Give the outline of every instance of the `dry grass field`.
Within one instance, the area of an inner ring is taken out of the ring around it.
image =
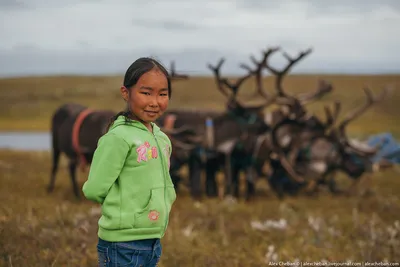
[[[193,202],[188,195],[186,189],[182,187],[172,211],[169,228],[163,240],[162,267],[196,266],[268,266],[270,262],[318,261],[339,262],[383,261],[400,262],[400,179],[397,168],[372,175],[372,195],[333,196],[323,190],[317,197],[300,196],[279,201],[262,180],[258,185],[258,197],[250,203],[240,201],[236,203],[209,199],[200,204]],[[49,195],[45,190],[48,182],[51,162],[49,153],[0,150],[0,266],[27,266],[31,267],[64,266],[96,266],[97,221],[99,217],[99,206],[86,200],[79,201],[74,199],[64,157],[61,165],[54,193]],[[0,131],[48,131],[51,114],[61,104],[67,102],[78,102],[94,108],[106,108],[118,111],[124,107],[119,92],[119,87],[122,77],[66,77],[13,78],[0,80]],[[322,105],[337,99],[342,100],[344,112],[364,102],[362,87],[368,84],[377,94],[384,84],[400,85],[400,76],[361,76],[295,75],[286,78],[285,85],[288,92],[298,93],[314,89],[319,78],[323,78],[332,82],[335,88],[334,93],[311,105],[310,110],[322,115]],[[349,135],[363,137],[373,134],[387,131],[400,138],[400,127],[395,123],[400,114],[400,92],[395,89],[389,98],[369,111],[349,126]],[[188,80],[174,83],[173,95],[170,107],[223,109],[224,98],[216,89],[213,79],[208,77],[194,77]],[[248,82],[241,94],[242,99],[249,101],[254,93],[254,84]],[[273,80],[265,78],[265,86],[272,92]],[[88,172],[79,174],[79,184],[83,184]],[[345,185],[348,179],[340,175],[339,181]]]
[[[0,130],[48,130],[52,113],[60,105],[67,102],[75,102],[87,105],[93,108],[102,108],[118,111],[125,107],[119,92],[119,87],[123,78],[119,76],[103,77],[77,77],[71,76],[57,77],[44,77],[0,79]],[[375,92],[379,93],[383,85],[388,84],[400,87],[400,75],[364,76],[306,75],[294,75],[284,79],[284,88],[291,93],[307,92],[315,89],[318,79],[325,79],[333,83],[335,92],[321,100],[309,105],[310,110],[314,111],[318,114],[323,114],[322,105],[338,100],[342,101],[344,112],[355,105],[362,104],[365,98],[362,88],[366,85],[370,86]],[[223,110],[225,98],[216,88],[213,78],[207,77],[193,77],[188,80],[173,82],[173,94],[170,104],[170,108],[195,108]],[[397,102],[400,98],[399,90],[394,90],[390,98],[386,99],[384,103],[375,107],[349,127],[350,133],[367,134],[383,130],[390,131],[394,134],[400,134],[395,125],[395,120],[400,113]],[[250,103],[260,102],[260,98],[254,97],[255,86],[252,80],[245,83],[239,94],[241,99]],[[264,81],[264,85],[268,92],[275,93],[273,85],[274,79],[267,77]]]

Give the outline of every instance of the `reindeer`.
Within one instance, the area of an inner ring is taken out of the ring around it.
[[[366,104],[347,114],[341,123],[336,127],[332,127],[326,126],[324,134],[319,134],[305,142],[293,142],[291,149],[298,152],[294,161],[288,160],[298,174],[307,177],[307,183],[301,184],[288,183],[290,187],[295,187],[298,189],[305,187],[307,192],[311,193],[316,191],[317,185],[328,183],[332,192],[338,192],[335,187],[334,178],[335,171],[342,171],[355,181],[348,192],[355,188],[362,175],[372,170],[373,165],[370,159],[379,149],[379,144],[377,147],[368,149],[357,146],[346,137],[345,130],[347,125],[366,111],[370,107],[374,104],[382,101],[390,89],[385,88],[379,96],[374,97],[370,89],[365,87],[364,91],[367,97]],[[297,121],[286,122],[286,125],[294,125],[298,128],[297,136],[301,136],[300,132],[304,126]],[[273,134],[273,141],[278,147],[280,142],[276,139],[276,130]],[[339,108],[338,107],[336,110],[336,118]],[[340,106],[337,102],[335,106]],[[279,192],[280,196],[284,192]],[[278,178],[273,181],[276,182]]]
[[[301,52],[298,57],[293,59],[284,53],[285,57],[289,60],[288,64],[281,72],[268,65],[267,61],[270,55],[279,50],[279,48],[271,48],[264,52],[262,60],[258,62],[252,55],[251,60],[257,66],[254,70],[242,63],[241,67],[247,70],[255,76],[256,80],[257,90],[261,96],[265,99],[267,104],[259,107],[243,109],[246,111],[256,112],[260,115],[260,108],[264,108],[273,103],[275,103],[283,107],[265,115],[263,126],[256,131],[246,133],[246,138],[237,139],[229,158],[224,161],[231,161],[232,176],[232,188],[235,196],[238,196],[238,175],[240,171],[246,172],[247,190],[247,200],[254,192],[254,167],[259,175],[263,172],[260,171],[261,162],[254,158],[255,151],[259,150],[261,145],[260,140],[267,140],[271,138],[264,138],[278,122],[288,117],[297,118],[301,118],[306,117],[309,125],[312,126],[314,131],[320,129],[322,124],[317,117],[308,115],[304,107],[304,105],[313,101],[334,90],[330,83],[324,81],[320,81],[320,85],[316,91],[299,95],[295,97],[289,95],[284,92],[282,86],[283,77],[287,74],[291,67],[312,51],[310,49],[305,52]],[[221,62],[215,67],[209,66],[214,71],[216,78],[219,90],[223,92],[221,85],[222,84],[231,89],[233,97],[230,98],[228,105],[232,110],[237,110],[237,106],[241,107],[236,97],[238,86],[230,85],[226,79],[220,78],[219,73]],[[262,83],[262,68],[270,69],[277,77],[276,88],[278,94],[273,96],[265,92]],[[291,174],[291,178],[297,181],[301,180],[291,168],[289,162],[286,161],[282,153],[277,156],[283,164],[284,169]],[[269,149],[265,150],[267,156],[273,151],[269,141]]]
[[[206,112],[202,111],[174,110],[168,112],[159,120],[159,124],[179,127],[185,125],[192,127],[199,136],[205,135],[207,131],[206,123],[207,119],[212,120],[223,117],[227,118],[230,117],[235,119],[237,123],[245,125],[257,122],[259,128],[254,127],[252,132],[256,134],[267,130],[268,126],[264,122],[266,119],[262,112],[265,108],[274,102],[276,98],[268,96],[263,90],[261,80],[262,76],[261,72],[266,63],[266,58],[278,49],[271,49],[264,54],[264,58],[261,62],[253,61],[257,66],[255,70],[242,66],[248,70],[247,74],[237,80],[236,83],[231,83],[225,78],[221,78],[220,69],[225,60],[222,58],[215,67],[209,64],[208,66],[214,73],[218,90],[228,98],[226,112]],[[226,165],[225,155],[229,154],[234,159],[242,156],[237,147],[242,142],[239,137],[236,140],[229,143],[231,145],[225,145],[225,150],[217,152],[205,149],[204,146],[200,146],[195,149],[181,153],[182,157],[177,157],[170,161],[177,163],[171,165],[171,175],[178,178],[174,179],[178,182],[179,176],[175,174],[183,164],[189,163],[189,173],[193,195],[195,190],[197,195],[200,193],[200,172],[204,167],[206,170],[206,191],[209,196],[216,194],[215,172],[221,167],[221,164]],[[256,76],[258,91],[262,93],[267,102],[256,107],[246,106],[237,99],[237,94],[240,87],[250,76]],[[328,92],[327,87],[321,87],[316,92],[304,94],[300,96],[304,103]],[[296,111],[299,101],[294,101],[282,93],[277,102],[290,107]],[[291,61],[289,65],[280,76],[285,75],[293,64],[305,56],[303,55],[297,59]],[[274,112],[279,116],[286,116],[285,112]],[[244,132],[242,137],[249,133]],[[173,123],[170,123],[172,117]],[[228,189],[229,187],[229,179],[228,180]],[[204,157],[205,153],[208,157]],[[240,136],[238,131],[237,136]],[[245,166],[238,167],[239,169]]]
[[[237,123],[245,128],[254,123],[258,125],[252,129],[252,133],[259,133],[265,131],[268,127],[264,122],[263,110],[274,102],[276,98],[270,97],[266,97],[265,103],[257,106],[248,106],[240,102],[237,96],[239,90],[243,83],[253,75],[257,76],[257,85],[261,93],[261,73],[264,62],[270,53],[266,53],[262,62],[255,62],[257,66],[255,70],[247,69],[249,73],[237,79],[235,83],[231,83],[228,79],[221,77],[220,70],[225,59],[221,58],[215,67],[208,63],[208,68],[213,71],[218,89],[227,99],[226,111],[222,113],[215,112],[199,113],[197,117],[190,116],[187,111],[182,111],[179,115],[177,111],[170,112],[177,116],[181,119],[178,125],[187,124],[195,125],[196,130],[199,134],[203,134],[205,130],[204,124],[207,119],[214,119],[218,117],[222,118],[233,118]],[[195,152],[189,160],[189,168],[191,181],[200,181],[199,175],[204,166],[206,170],[206,191],[208,195],[216,195],[216,190],[215,173],[221,166],[233,161],[237,163],[240,161],[233,159],[241,157],[240,151],[236,149],[241,142],[239,137],[225,145],[223,151],[218,149],[218,153],[207,151],[201,148],[196,151],[205,153],[209,156],[205,159],[205,164],[201,165],[201,157]],[[195,186],[198,189],[201,185],[197,182]],[[226,176],[230,176],[227,169],[225,169]],[[199,126],[198,119],[203,122]],[[228,189],[230,184],[230,179],[228,178]],[[233,135],[239,136],[239,131]],[[246,131],[240,134],[248,134]],[[226,158],[227,154],[231,159]],[[193,175],[197,175],[194,179]],[[185,122],[184,118],[188,119]],[[238,179],[234,178],[235,182]]]
[[[268,162],[272,168],[272,173],[268,180],[271,187],[278,195],[282,199],[284,192],[293,194],[297,193],[299,189],[303,188],[307,182],[306,178],[308,173],[300,172],[297,169],[297,160],[302,148],[306,147],[317,138],[324,137],[327,132],[337,119],[341,107],[340,102],[335,101],[333,113],[328,106],[324,107],[326,118],[324,122],[315,116],[305,116],[298,118],[286,118],[275,125],[269,137],[268,142],[263,149],[267,151],[272,148],[282,157],[286,157],[286,164],[290,165],[296,174],[288,174],[282,165],[282,161],[278,160],[277,156],[273,154],[269,160],[265,155],[259,159],[263,162]],[[317,168],[321,165],[315,164],[311,168]],[[294,176],[298,179],[288,179]],[[306,155],[308,150],[304,149]]]
[[[47,190],[50,194],[54,189],[56,176],[60,154],[64,152],[69,159],[68,167],[73,187],[73,191],[76,197],[80,198],[80,191],[76,179],[76,170],[78,163],[81,164],[81,169],[84,170],[85,166],[91,163],[98,139],[106,132],[109,121],[116,114],[110,110],[93,110],[79,104],[69,103],[61,106],[57,109],[52,117],[51,125],[52,141],[52,165],[50,181]]]
[[[307,181],[310,177],[326,177],[333,174],[333,170],[343,170],[358,183],[360,175],[373,168],[369,159],[375,152],[377,148],[366,150],[356,146],[345,138],[344,131],[345,125],[357,116],[352,115],[345,120],[337,130],[331,130],[330,134],[326,134],[337,119],[340,109],[340,103],[335,101],[334,113],[328,107],[324,108],[327,117],[326,122],[322,122],[315,116],[307,114],[304,108],[304,102],[313,101],[323,94],[316,94],[313,98],[312,93],[298,97],[292,97],[283,92],[282,79],[288,69],[288,66],[282,71],[278,71],[265,63],[265,67],[277,76],[276,85],[278,95],[284,97],[287,109],[274,110],[275,114],[279,114],[272,124],[273,131],[257,137],[257,142],[253,142],[255,150],[252,157],[253,161],[270,162],[273,172],[269,181],[272,188],[278,191],[278,195],[282,196],[284,190],[295,193],[306,185],[308,189],[319,184],[326,183],[326,179],[312,179],[313,182]],[[387,89],[380,97],[373,99],[371,93],[367,93],[369,101],[367,107],[381,100],[386,95]],[[327,92],[332,90],[331,84],[320,82],[320,90]],[[308,52],[301,53],[297,59],[293,59],[286,55],[289,60],[289,66],[295,63]],[[299,152],[303,157],[303,161],[299,164]],[[285,178],[289,178],[285,185],[281,185]],[[304,154],[313,159],[304,160]],[[295,172],[289,172],[290,168],[283,165],[289,165]],[[328,141],[331,146],[322,145]],[[331,177],[330,185],[334,186]],[[365,111],[366,107],[360,109]]]
[[[278,164],[273,165],[278,166],[285,172],[290,173],[290,178],[296,182],[304,181],[301,177],[295,173],[290,164],[286,159],[284,152],[285,145],[281,146],[274,146],[271,141],[271,129],[273,129],[282,122],[290,118],[300,120],[300,119],[307,123],[310,131],[307,135],[312,135],[322,131],[324,125],[317,117],[309,115],[305,109],[304,105],[320,98],[333,90],[331,84],[325,81],[320,81],[320,86],[313,92],[301,94],[295,97],[285,93],[282,86],[283,78],[289,71],[293,65],[310,53],[311,49],[301,52],[296,58],[292,58],[285,53],[284,56],[289,60],[288,64],[283,70],[279,71],[271,67],[267,61],[270,56],[279,50],[279,48],[271,48],[263,52],[263,57],[261,61],[257,61],[252,55],[251,59],[256,66],[256,70],[252,70],[249,66],[241,63],[241,67],[255,74],[258,93],[268,101],[272,99],[280,108],[265,114],[264,121],[268,130],[260,134],[256,133],[248,135],[246,141],[242,140],[242,144],[241,149],[234,150],[233,153],[237,158],[248,159],[245,163],[237,164],[232,166],[233,189],[235,196],[238,196],[238,175],[239,171],[244,170],[247,174],[247,199],[254,194],[254,179],[256,174],[259,176],[268,176],[263,173],[261,169],[265,161],[268,161],[271,155],[275,155]],[[261,68],[266,68],[272,72],[277,77],[275,82],[277,94],[272,96],[265,91],[262,84]],[[295,129],[279,127],[282,142],[286,142],[286,147],[291,141],[286,139],[295,133]],[[333,123],[332,119],[326,123]],[[278,176],[276,172],[271,175]]]
[[[382,102],[388,95],[390,91],[390,87],[385,87],[379,96],[374,96],[370,88],[367,87],[363,89],[366,95],[367,100],[365,104],[348,113],[338,126],[331,129],[328,135],[331,139],[336,142],[336,146],[340,156],[339,166],[335,167],[339,170],[347,174],[350,178],[354,180],[353,184],[347,192],[351,192],[361,180],[361,179],[364,174],[372,172],[374,167],[379,167],[380,164],[374,165],[371,160],[371,157],[377,153],[381,147],[381,143],[374,147],[363,147],[359,145],[351,140],[349,140],[346,134],[346,127],[353,121],[364,113],[375,104]],[[325,177],[327,177],[328,171],[325,171]],[[329,179],[333,180],[334,176],[332,175]],[[332,187],[333,192],[337,190]],[[330,162],[328,161],[328,166],[329,167]]]

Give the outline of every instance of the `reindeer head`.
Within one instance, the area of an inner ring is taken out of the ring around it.
[[[343,121],[337,127],[332,127],[337,119],[341,106],[339,102],[335,102],[334,110],[332,113],[328,106],[324,108],[328,119],[320,132],[317,131],[310,135],[311,138],[302,138],[307,131],[308,126],[300,121],[293,120],[291,124],[297,126],[296,139],[298,143],[291,143],[289,147],[284,147],[280,142],[279,135],[275,133],[273,137],[276,146],[287,151],[294,151],[299,147],[301,148],[296,153],[296,157],[294,161],[289,161],[292,167],[308,178],[322,176],[333,169],[340,169],[353,178],[357,178],[372,167],[370,157],[378,151],[379,147],[366,149],[356,145],[348,139],[345,133],[345,128],[349,123],[362,114],[375,103],[381,101],[387,93],[386,88],[379,97],[373,97],[370,89],[364,89],[368,100],[366,104],[347,114]]]
[[[273,125],[271,132],[271,142],[270,146],[280,153],[286,154],[293,150],[300,150],[305,147],[313,140],[320,137],[324,137],[337,120],[341,106],[340,102],[336,101],[334,102],[333,112],[327,104],[324,108],[326,118],[325,123],[316,116],[308,114],[298,118],[294,117],[294,118],[287,117]],[[295,164],[295,162],[291,162],[291,164]]]
[[[370,158],[378,152],[380,148],[380,145],[370,148],[363,147],[348,139],[346,132],[346,127],[353,121],[368,110],[371,107],[375,104],[382,101],[388,94],[390,89],[386,86],[379,96],[373,96],[372,91],[368,88],[363,88],[367,98],[367,100],[365,104],[348,113],[338,126],[333,128],[330,132],[329,135],[336,144],[342,158],[340,168],[351,177],[356,178],[370,168],[372,164]]]

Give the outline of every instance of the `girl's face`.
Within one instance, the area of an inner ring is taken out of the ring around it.
[[[127,102],[136,120],[141,121],[151,132],[151,127],[150,123],[153,122],[161,116],[167,108],[169,103],[168,86],[168,82],[166,77],[158,68],[154,68],[141,76],[138,81],[130,90],[130,95],[127,88],[121,86],[121,92],[123,97]]]

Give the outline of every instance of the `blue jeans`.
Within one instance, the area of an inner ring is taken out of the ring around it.
[[[98,257],[98,266],[105,267],[155,267],[159,261],[162,251],[162,247],[159,239],[154,239],[140,240],[124,242],[110,242],[103,240],[99,238],[97,247]]]

